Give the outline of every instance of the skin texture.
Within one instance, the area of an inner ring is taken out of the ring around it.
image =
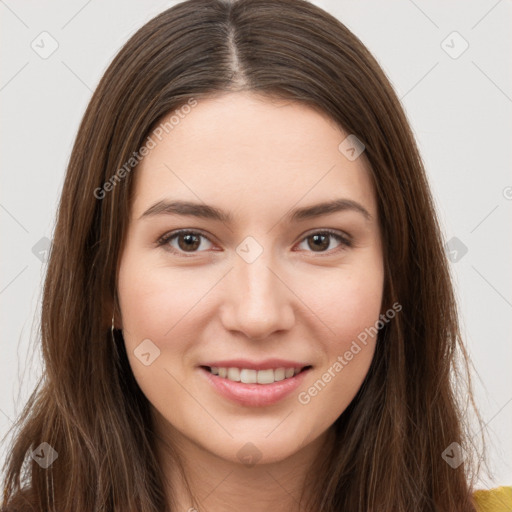
[[[381,312],[384,273],[375,194],[364,155],[351,162],[337,147],[347,135],[329,117],[298,103],[261,97],[240,91],[202,100],[147,155],[136,170],[135,192],[130,221],[118,271],[118,294],[122,313],[117,326],[122,329],[133,374],[152,407],[157,433],[157,451],[164,472],[183,511],[192,506],[170,456],[168,445],[179,449],[195,496],[206,510],[297,510],[301,488],[308,482],[307,470],[324,442],[329,440],[330,427],[350,403],[368,372],[377,339],[369,337],[367,345],[306,404],[299,403],[297,395],[311,387],[344,354],[364,329],[375,325]],[[314,366],[298,390],[274,405],[263,407],[240,406],[218,394],[197,366],[211,360],[242,358],[258,361],[273,357],[297,360]],[[151,205],[163,199],[192,201],[217,207],[233,215],[233,223],[168,214],[139,218]],[[356,211],[348,210],[290,223],[285,218],[289,210],[339,198],[354,200],[371,213],[370,221]],[[158,248],[157,242],[162,236],[183,228],[199,231],[206,236],[195,249],[186,253],[186,242],[177,237]],[[161,351],[158,357],[146,367],[133,352],[147,338]],[[248,237],[253,237],[264,251],[250,264],[235,250]],[[330,229],[353,238],[353,247],[345,247],[332,236],[316,246],[310,235]],[[258,449],[259,462],[251,467],[240,459],[239,450],[250,442]]]

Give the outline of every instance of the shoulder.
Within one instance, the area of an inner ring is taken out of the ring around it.
[[[475,500],[475,504],[477,508],[477,512],[508,512],[512,510],[512,486],[504,486],[489,490],[476,490],[473,495]]]

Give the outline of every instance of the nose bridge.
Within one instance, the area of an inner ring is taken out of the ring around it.
[[[226,328],[242,331],[250,338],[261,338],[267,336],[276,330],[289,329],[293,322],[293,314],[289,291],[276,275],[278,274],[269,251],[264,251],[253,261],[247,260],[242,257],[236,257],[228,292],[229,313],[225,319]]]
[[[277,289],[276,277],[270,270],[271,262],[266,258],[262,256],[254,262],[249,264],[243,261],[238,262],[236,270],[236,275],[245,293],[241,295],[245,306],[260,311],[277,302],[279,292]]]

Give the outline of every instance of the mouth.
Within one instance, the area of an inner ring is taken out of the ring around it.
[[[221,396],[233,403],[246,407],[263,407],[277,404],[295,391],[301,385],[308,374],[313,369],[312,365],[289,367],[282,367],[259,369],[230,366],[218,366],[200,365],[198,368],[201,374],[206,378],[206,382]]]
[[[256,384],[267,385],[286,380],[291,379],[297,375],[312,368],[312,366],[308,365],[301,367],[283,367],[263,369],[259,370],[248,368],[210,366],[202,365],[201,368],[220,378],[244,384]]]

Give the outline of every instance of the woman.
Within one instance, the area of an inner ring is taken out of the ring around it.
[[[46,367],[43,382],[28,403],[7,462],[3,510],[108,511],[244,510],[259,511],[475,511],[479,505],[473,493],[472,443],[452,377],[469,382],[466,372],[455,374],[457,355],[468,361],[460,339],[454,299],[436,215],[421,159],[400,103],[380,67],[359,40],[338,21],[315,6],[300,0],[189,0],[166,11],[142,27],[118,53],[94,93],[79,130],[66,175],[44,290],[41,339]]]

